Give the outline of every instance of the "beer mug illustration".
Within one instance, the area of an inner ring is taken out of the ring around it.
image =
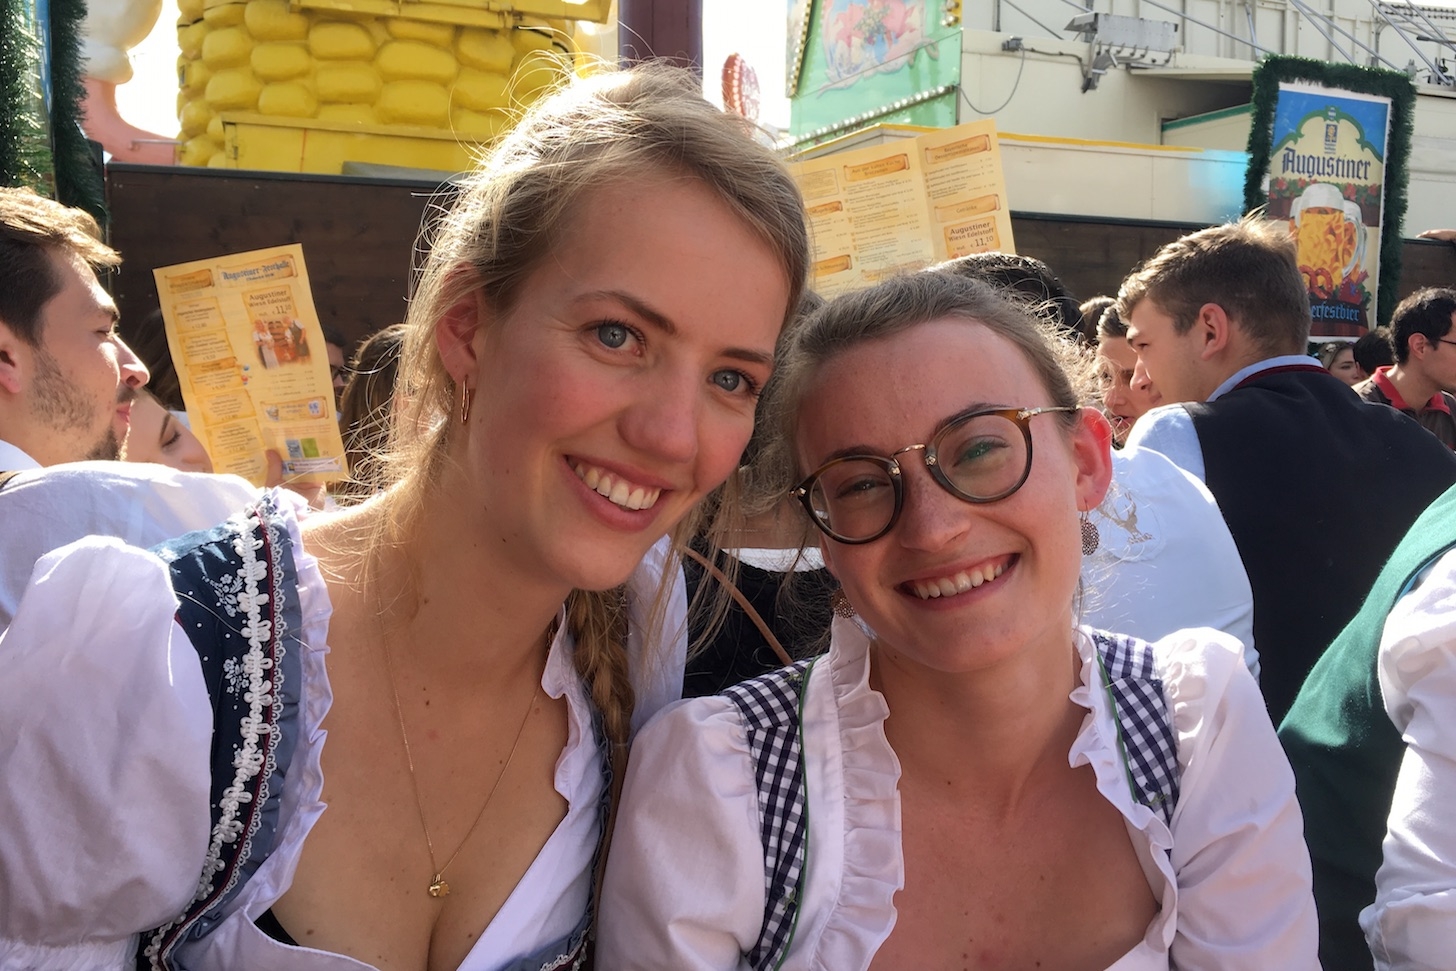
[[[1325,183],[1314,183],[1307,187],[1293,203],[1290,213],[1297,244],[1297,260],[1311,290],[1319,294],[1333,295],[1343,281],[1351,276],[1363,262],[1366,248],[1366,234],[1360,206],[1344,198],[1336,185]]]

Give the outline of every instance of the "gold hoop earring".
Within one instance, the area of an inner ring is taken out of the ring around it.
[[[468,385],[463,382],[460,384],[461,389],[461,400],[459,416],[460,423],[464,425],[468,424],[472,400],[472,392]]]

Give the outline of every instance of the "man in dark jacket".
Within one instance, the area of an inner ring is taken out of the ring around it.
[[[1196,232],[1165,246],[1123,282],[1117,306],[1144,375],[1171,402],[1142,416],[1128,442],[1161,451],[1204,481],[1218,502],[1243,559],[1253,592],[1255,644],[1261,658],[1261,687],[1275,723],[1283,717],[1316,660],[1355,613],[1396,543],[1426,506],[1456,481],[1456,457],[1413,421],[1393,409],[1367,404],[1305,354],[1311,323],[1307,293],[1295,259],[1295,245],[1284,224],[1250,219]],[[1350,544],[1345,533],[1358,522],[1365,541]]]

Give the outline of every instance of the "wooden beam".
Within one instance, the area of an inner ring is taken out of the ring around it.
[[[618,0],[618,40],[619,56],[624,64],[657,57],[668,60],[702,74],[702,0]]]

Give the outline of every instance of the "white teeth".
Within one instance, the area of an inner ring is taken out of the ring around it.
[[[581,464],[575,464],[573,468],[578,477],[592,489],[613,503],[627,509],[636,510],[646,509],[654,506],[661,493],[661,489],[642,486],[635,486],[623,479],[603,470]]]
[[[925,600],[951,596],[968,591],[1000,576],[1005,572],[1006,564],[993,566],[989,565],[967,571],[960,571],[953,575],[924,581],[912,581],[910,585],[913,593],[920,599]]]

